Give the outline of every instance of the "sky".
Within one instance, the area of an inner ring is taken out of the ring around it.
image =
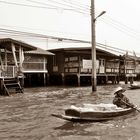
[[[59,40],[48,40],[44,38],[36,38],[29,36],[18,35],[10,34],[10,35],[2,31],[1,29],[6,29],[15,30],[52,36],[67,38],[83,40],[91,41],[91,23],[90,8],[91,0],[11,0],[0,0],[0,37],[9,37],[25,41],[41,48],[48,49],[59,47],[63,47],[64,46],[57,41]],[[94,0],[95,6],[95,16],[97,16],[103,11],[107,12],[96,20],[96,42],[121,49],[132,51],[135,51],[136,53],[140,53],[140,20],[139,15],[140,11],[139,4],[140,6],[140,1],[138,0]],[[73,45],[67,43],[65,46],[71,47]],[[84,46],[89,46],[89,44],[81,44]]]

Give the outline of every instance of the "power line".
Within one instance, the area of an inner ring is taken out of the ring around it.
[[[108,46],[110,45],[105,45],[101,43],[97,43],[97,46],[102,47],[106,49],[111,49],[113,52],[113,50],[121,53],[123,52],[123,54],[127,52],[127,51],[131,53],[132,53],[134,52],[122,49],[116,47]]]
[[[7,4],[11,4],[21,6],[32,7],[36,8],[55,9],[55,10],[59,8],[63,9],[64,10],[70,10],[75,11],[80,13],[89,15],[89,12],[85,11],[87,10],[79,11],[75,9],[71,8],[67,9],[69,8],[60,7],[53,5],[52,5],[45,3],[40,2],[32,0],[25,0],[28,1],[40,4],[47,5],[47,6],[29,5],[27,4],[13,3],[14,2],[10,3],[12,2],[0,1],[1,2]],[[111,18],[110,17],[109,22],[105,21],[109,19],[104,19],[103,23],[104,22],[107,24],[109,24],[118,30],[132,37],[134,37],[138,39],[140,39],[136,37],[138,36],[133,35],[137,33],[138,34],[140,34],[140,33],[135,32],[137,31],[133,32],[135,31],[131,29],[133,28],[129,29],[131,28],[127,26]],[[67,5],[61,3],[54,0],[50,0],[50,2],[52,2],[56,4],[57,2],[57,4],[61,4],[62,6],[66,5],[65,6]],[[48,6],[52,6],[50,7],[46,7]],[[104,18],[100,19],[103,20],[103,19]],[[62,0],[64,1],[66,0]]]
[[[111,20],[109,21],[112,21],[121,26],[132,31],[132,32],[140,34],[140,32],[139,32],[136,30],[118,21],[114,19],[109,16],[107,17]]]
[[[126,55],[127,52],[131,54],[133,56],[134,56],[134,52],[136,55],[140,55],[140,53],[136,53],[135,52],[134,50],[133,52],[131,51],[122,49],[110,46],[99,43],[96,43],[98,47],[99,47],[106,50],[106,49],[111,51],[125,55]]]
[[[131,30],[130,29],[131,28],[126,27],[120,23],[119,24],[115,24],[118,22],[116,20],[115,23],[113,19],[112,18],[109,22],[103,21],[106,22],[108,24],[112,25],[113,27],[120,31],[124,33],[124,32],[130,36],[133,37],[138,38],[133,35],[131,34],[133,33],[129,33],[133,31]],[[50,6],[54,6],[52,7],[40,6],[28,5],[24,4],[14,3],[4,1],[0,1],[1,2],[9,4],[11,4],[23,6],[33,7],[40,8],[45,8],[56,9],[61,8],[63,7],[58,7],[57,5],[57,7],[53,5],[49,5],[45,3],[39,2],[32,0],[28,0],[26,1],[30,1],[40,4],[44,4]],[[54,1],[51,0],[52,3],[53,1],[53,3],[57,1],[52,0]],[[85,12],[82,12],[78,11],[81,13],[86,14]],[[58,4],[62,4],[63,3],[57,2]],[[66,9],[69,10],[76,10],[74,9]],[[67,8],[62,8],[65,9]],[[129,32],[128,30],[129,29]]]
[[[1,37],[1,35],[3,36],[7,36],[7,35],[11,37],[19,37],[17,38],[22,37],[29,37],[31,38],[44,39],[42,40],[47,39],[53,39],[59,41],[57,40],[65,41],[69,41],[75,43],[86,43],[90,44],[92,42],[88,41],[80,40],[65,38],[62,38],[58,37],[50,36],[39,34],[27,32],[18,31],[16,30],[12,30],[0,28],[0,32],[4,33],[2,34],[0,34]],[[96,43],[97,46],[102,48],[103,49],[108,49],[108,50],[123,54],[124,54],[128,51],[128,52],[134,54],[132,53],[134,52],[122,49],[115,47],[110,46],[102,44],[103,43]]]
[[[60,2],[53,0],[48,0],[49,2],[50,3],[55,4],[56,7],[57,5],[60,6],[64,6],[72,8],[76,8],[75,11],[77,9],[83,11],[88,10],[90,9],[83,8],[80,6],[78,6],[74,4],[73,5],[67,2],[62,2],[58,1]],[[38,4],[45,5],[51,5],[49,4],[44,2],[37,1],[33,0],[25,0],[27,1]],[[55,5],[52,5],[50,6],[54,6]]]
[[[12,5],[21,6],[28,7],[37,8],[50,9],[56,9],[56,7],[52,7],[40,6],[31,5],[18,3],[13,2],[1,1],[0,2],[1,3]]]
[[[2,3],[13,5],[20,6],[28,7],[37,8],[50,9],[54,9],[55,10],[59,8],[62,8],[64,10],[75,10],[73,9],[64,8],[52,5],[47,5],[49,6],[53,6],[51,7],[43,6],[39,6],[26,4],[17,3],[4,1],[0,1]]]
[[[59,9],[68,10],[74,11],[79,13],[86,14],[89,12],[85,10],[87,9],[83,9],[80,7],[78,7],[74,5],[71,5],[67,4],[52,0],[49,0],[49,1],[51,4],[46,3],[38,1],[32,0],[25,0],[32,3],[38,4],[41,5],[39,4],[49,6],[54,6],[58,9],[59,7]],[[64,7],[65,5],[65,9]]]
[[[56,10],[60,9],[72,11],[77,12],[83,14],[87,14],[87,13],[83,11],[79,11],[76,9],[70,8],[66,8],[58,6],[52,5],[47,4],[47,6],[42,6],[34,5],[19,3],[4,1],[0,1],[0,3],[2,3],[12,5],[21,6],[34,8],[47,9]]]
[[[50,2],[61,5],[61,7],[59,6],[53,5],[55,4],[51,5],[46,3],[44,3],[37,1],[31,0],[27,0],[25,1],[30,1],[34,2],[38,4],[43,4],[41,5],[45,4],[46,6],[33,5],[25,4],[11,2],[5,1],[0,1],[2,3],[15,5],[20,6],[30,7],[37,8],[51,9],[55,9],[55,10],[60,8],[64,10],[69,10],[74,11],[80,13],[89,15],[89,11],[88,13],[86,8],[86,11],[84,8],[82,11],[78,11],[80,10],[79,8],[75,9],[77,7],[70,8],[64,8],[64,6],[69,5],[71,7],[70,2],[67,2],[68,3],[66,4],[62,3],[62,1],[61,2],[56,1],[54,0],[50,0]],[[140,38],[140,33],[139,33],[131,28],[111,18],[103,18],[105,17],[101,18],[101,22],[102,21],[105,23],[110,25],[114,28],[118,30],[123,33],[127,34],[129,36],[139,40]],[[65,1],[66,2],[65,0],[62,0]]]
[[[115,20],[108,16],[107,17],[108,22],[110,22],[123,29],[127,31],[136,35],[140,35],[140,32],[137,31],[126,25],[123,25],[125,24],[118,22],[120,21]]]
[[[25,30],[23,31],[27,30],[25,31],[30,30],[27,32],[31,31],[29,32],[45,32],[43,31],[54,33],[58,33],[59,31],[59,34],[64,34],[75,35],[73,36],[78,35],[79,37],[79,35],[85,37],[89,36],[87,35],[89,34],[83,34],[81,35],[81,33],[76,33],[68,32],[64,32],[57,30],[50,30],[44,29],[46,30],[38,28],[34,29],[36,28],[32,28],[26,27],[16,26],[2,25],[0,23],[0,28],[2,28],[11,29],[9,28],[16,30]]]
[[[110,47],[111,48],[107,48],[104,44],[104,46],[102,46],[98,44],[97,43],[97,47],[101,48],[106,50],[106,49],[117,53],[125,55],[124,54],[124,53],[118,50],[115,50]]]
[[[140,38],[140,32],[139,32],[132,28],[114,19],[109,16],[105,15],[107,16],[102,17],[100,20],[104,23],[108,25],[121,32],[124,34],[129,35],[127,36],[132,37],[138,40],[139,42]]]
[[[101,21],[110,26],[123,33],[124,34],[125,34],[138,40],[140,40],[140,36],[137,35],[132,32],[130,32],[132,31],[127,28],[128,29],[126,29],[120,26],[116,25],[116,24],[106,20],[107,19],[100,19]]]
[[[64,1],[64,2],[69,4],[72,5],[74,4],[74,5],[82,7],[82,8],[90,10],[90,7],[88,5],[80,4],[79,2],[75,2],[69,1],[69,2],[66,0],[61,0]]]
[[[17,35],[27,36],[39,38],[42,38],[47,39],[45,38],[49,39],[60,40],[65,41],[69,41],[72,42],[70,41],[77,43],[75,42],[80,43],[91,43],[88,41],[81,40],[75,39],[63,38],[59,37],[49,36],[41,34],[33,33],[29,32],[25,32],[21,31],[13,30],[8,29],[0,28],[0,32],[3,33],[7,33]]]

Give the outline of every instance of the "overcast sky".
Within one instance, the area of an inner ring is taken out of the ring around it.
[[[0,0],[0,28],[10,29],[37,33],[47,35],[58,36],[68,38],[88,40],[90,41],[91,36],[91,32],[90,7],[90,0],[11,0]],[[139,52],[140,54],[140,20],[139,15],[140,11],[139,4],[140,6],[140,1],[138,0],[95,0],[95,10],[96,16],[103,11],[107,12],[96,21],[96,42],[102,43],[110,46],[132,51]],[[21,39],[26,40],[34,44],[38,44],[41,48],[47,47],[47,43],[45,39],[32,38],[20,36],[16,37],[17,39]],[[3,37],[5,34],[0,31],[0,37]],[[11,38],[16,36],[10,36]]]

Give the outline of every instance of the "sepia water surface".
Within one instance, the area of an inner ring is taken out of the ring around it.
[[[19,94],[11,95],[10,97],[6,97],[0,96],[0,140],[140,140],[140,115],[138,112],[109,121],[103,122],[96,122],[76,123],[70,122],[56,118],[51,116],[52,113],[64,113],[64,109],[72,105],[79,105],[83,103],[111,103],[113,98],[113,91],[118,85],[109,85],[105,86],[97,86],[97,92],[91,93],[91,87],[51,87],[35,88],[31,88],[25,89],[25,94]],[[140,90],[127,90],[125,94],[129,97],[132,102],[140,107]]]

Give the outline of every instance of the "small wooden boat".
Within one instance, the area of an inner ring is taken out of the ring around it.
[[[140,85],[136,84],[132,84],[128,87],[131,89],[140,89]]]
[[[135,111],[136,110],[132,108],[128,108],[126,109],[120,108],[115,105],[111,104],[85,104],[81,107],[71,106],[71,107],[65,110],[65,114],[64,115],[60,114],[52,114],[52,116],[66,120],[71,121],[105,121],[113,119],[117,117],[126,115]]]

